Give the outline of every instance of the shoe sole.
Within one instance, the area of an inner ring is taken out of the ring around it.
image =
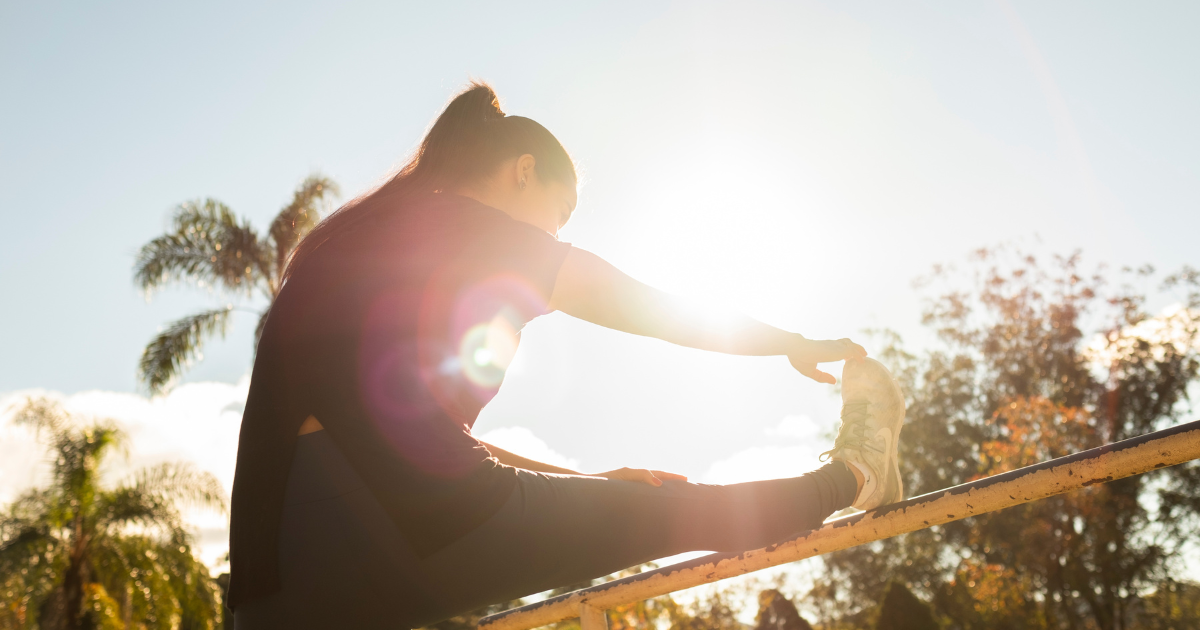
[[[906,406],[903,393],[895,379],[890,372],[883,368],[888,377],[895,395],[900,402],[901,409],[899,422],[897,423],[892,441],[890,445],[891,470],[887,484],[889,491],[884,496],[881,502],[881,506],[898,502],[904,499],[903,481],[898,466],[899,459],[898,450],[899,439],[904,425],[906,414]]]

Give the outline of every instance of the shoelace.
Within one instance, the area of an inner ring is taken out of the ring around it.
[[[830,458],[838,452],[848,448],[861,449],[867,441],[866,435],[869,401],[852,401],[844,403],[840,414],[841,425],[832,450],[821,453],[819,460],[823,462]]]

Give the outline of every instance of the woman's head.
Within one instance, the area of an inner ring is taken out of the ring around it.
[[[299,244],[289,265],[288,275],[301,259],[340,230],[375,212],[402,208],[401,200],[425,193],[462,194],[498,208],[518,219],[555,234],[575,208],[577,177],[574,163],[560,143],[545,127],[528,118],[507,115],[501,110],[495,91],[485,83],[475,82],[453,99],[434,122],[411,158],[398,172],[379,188],[348,203],[323,221]]]
[[[554,234],[565,224],[576,204],[577,176],[574,163],[557,139],[543,125],[524,117],[506,115],[500,108],[494,91],[486,84],[474,83],[468,89],[455,97],[430,129],[414,158],[417,170],[425,166],[440,174],[435,189],[471,197]]]
[[[436,190],[453,191],[460,188],[479,186],[494,177],[501,164],[529,154],[536,163],[534,168],[540,180],[574,186],[576,182],[575,167],[567,152],[553,135],[539,123],[524,117],[507,115],[501,110],[494,90],[486,84],[475,82],[453,99],[430,128],[414,156],[397,177],[403,177],[408,172],[427,176]]]

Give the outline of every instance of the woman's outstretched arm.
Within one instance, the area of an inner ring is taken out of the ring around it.
[[[809,340],[732,311],[714,313],[711,309],[651,287],[634,279],[594,254],[572,247],[559,271],[550,304],[551,308],[602,326],[638,335],[653,337],[687,347],[738,355],[786,355],[797,370],[818,382],[835,383],[834,377],[817,369],[819,363],[866,357],[865,349],[847,339],[828,341]]]

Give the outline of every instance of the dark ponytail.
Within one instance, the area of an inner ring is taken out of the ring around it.
[[[557,139],[540,124],[528,118],[506,115],[500,108],[497,95],[488,84],[476,81],[452,99],[433,124],[409,161],[383,185],[347,203],[321,222],[299,243],[292,256],[284,276],[285,281],[302,260],[339,232],[378,212],[401,209],[405,201],[419,194],[447,191],[478,182],[492,173],[505,160],[527,154],[534,156],[539,179],[575,184],[576,174],[574,163]]]

